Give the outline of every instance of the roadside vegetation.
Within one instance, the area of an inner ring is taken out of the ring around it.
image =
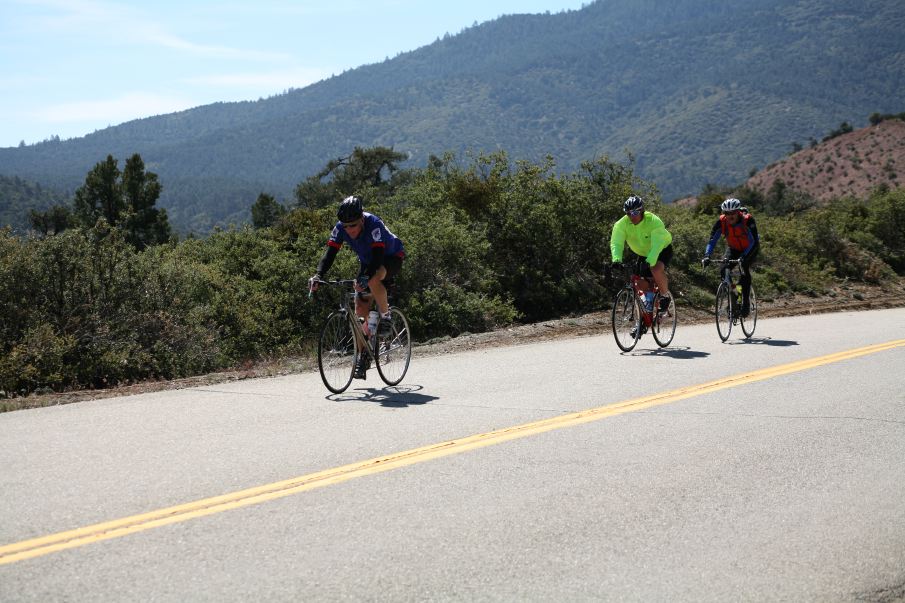
[[[114,157],[95,165],[72,205],[31,213],[33,234],[25,238],[0,229],[0,399],[65,389],[99,388],[152,379],[172,379],[238,366],[245,362],[312,352],[317,326],[333,304],[321,296],[308,300],[307,285],[335,219],[335,205],[343,195],[356,193],[405,242],[407,257],[398,284],[398,302],[408,313],[416,340],[488,330],[516,322],[534,322],[607,308],[616,284],[603,279],[609,260],[609,235],[626,195],[640,193],[673,233],[676,253],[671,273],[682,304],[709,305],[714,275],[701,275],[699,261],[720,202],[728,193],[741,197],[757,217],[763,249],[754,281],[763,300],[787,293],[819,293],[840,279],[876,284],[905,271],[905,190],[877,190],[866,200],[843,198],[821,205],[781,186],[764,195],[748,190],[707,187],[694,208],[662,205],[655,187],[636,178],[631,160],[621,164],[602,156],[570,174],[561,173],[552,157],[541,163],[512,162],[505,154],[432,157],[425,169],[400,170],[404,155],[379,147],[356,150],[298,185],[290,207],[263,193],[251,209],[254,225],[218,230],[206,238],[177,239],[170,232],[165,212],[154,207],[161,186],[135,154],[121,173]],[[350,277],[357,260],[344,250],[328,276]]]

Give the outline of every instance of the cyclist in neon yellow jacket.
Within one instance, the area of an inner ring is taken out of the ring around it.
[[[645,260],[639,263],[638,272],[641,276],[653,277],[661,294],[660,309],[665,311],[669,306],[671,297],[666,269],[673,255],[672,236],[666,228],[662,220],[654,214],[645,211],[643,199],[637,196],[630,196],[623,204],[625,215],[613,225],[610,244],[612,260],[614,267],[622,264],[624,247],[626,243],[633,252]],[[646,290],[647,284],[642,280],[641,285],[642,290]]]

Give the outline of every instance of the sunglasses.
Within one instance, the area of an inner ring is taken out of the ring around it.
[[[640,216],[643,211],[643,209],[636,209],[638,210],[633,210],[626,212],[628,216],[635,217]]]
[[[349,230],[349,229],[353,229],[361,225],[361,220],[356,220],[358,221],[347,223],[343,223],[343,228]]]

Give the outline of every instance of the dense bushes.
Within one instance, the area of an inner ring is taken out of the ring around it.
[[[761,238],[761,250],[754,279],[762,295],[772,296],[789,291],[806,292],[823,292],[834,279],[841,278],[876,284],[905,269],[905,189],[878,191],[867,200],[839,199],[822,206],[807,204],[807,209],[778,216],[771,211],[760,212],[759,200],[748,204],[755,216]],[[722,195],[701,196],[702,205],[693,210],[672,206],[664,209],[664,217],[674,237],[675,255],[671,272],[681,282],[687,283],[685,290],[692,297],[701,293],[694,288],[710,289],[708,276],[701,274],[698,262],[718,212],[710,212],[729,191]],[[733,193],[745,199],[745,194]]]
[[[333,209],[296,209],[269,228],[219,231],[204,239],[191,239],[135,250],[122,230],[100,223],[42,238],[21,239],[0,230],[0,389],[8,396],[49,388],[96,387],[144,379],[180,377],[236,365],[244,360],[309,351],[319,323],[333,305],[326,292],[308,300],[306,282],[314,270],[335,217]],[[601,276],[609,260],[609,234],[629,192],[645,194],[674,235],[673,289],[683,295],[683,303],[708,304],[714,275],[702,275],[698,263],[715,216],[706,206],[695,210],[658,204],[655,192],[635,178],[631,168],[601,159],[586,164],[576,174],[558,175],[553,162],[511,164],[503,153],[475,158],[460,166],[455,157],[434,158],[426,169],[408,173],[394,185],[353,191],[375,201],[368,204],[406,244],[407,258],[398,282],[398,303],[407,310],[417,340],[489,329],[517,320],[533,321],[601,309],[611,296]],[[764,246],[755,282],[764,296],[791,290],[821,290],[834,276],[875,282],[905,266],[905,191],[876,193],[868,202],[846,200],[784,216],[757,215]],[[358,263],[351,252],[341,252],[330,276],[352,276]]]

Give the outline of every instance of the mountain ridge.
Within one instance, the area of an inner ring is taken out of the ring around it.
[[[248,209],[262,190],[289,199],[295,184],[356,147],[386,146],[409,154],[414,168],[425,164],[431,154],[506,150],[512,158],[538,161],[551,154],[563,170],[576,170],[582,162],[604,154],[619,159],[627,150],[635,157],[638,174],[656,183],[667,200],[698,191],[707,182],[739,183],[750,170],[784,155],[791,141],[805,139],[854,116],[901,109],[892,105],[905,96],[905,36],[905,5],[881,0],[748,0],[678,0],[665,6],[653,0],[598,0],[579,10],[546,15],[509,15],[469,28],[428,45],[267,99],[208,105],[173,114],[134,120],[81,138],[0,150],[0,174],[20,177],[69,192],[82,183],[88,170],[109,153],[122,160],[137,151],[165,186],[160,202],[181,229],[206,230],[217,224],[247,220]]]

